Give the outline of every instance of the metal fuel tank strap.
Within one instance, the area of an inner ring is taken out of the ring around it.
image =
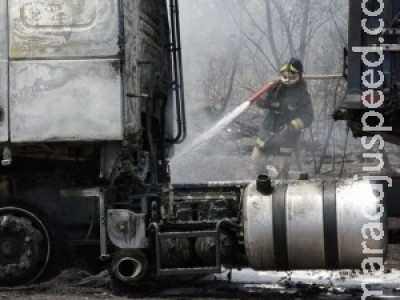
[[[273,225],[274,247],[276,266],[278,270],[289,270],[288,261],[287,231],[286,208],[286,204],[287,184],[282,184],[274,186],[274,192],[272,196],[273,214]]]
[[[338,269],[339,267],[338,239],[337,232],[337,219],[336,196],[336,182],[328,181],[324,182],[323,189],[323,206],[324,228],[324,241],[325,255],[326,265],[327,269]]]

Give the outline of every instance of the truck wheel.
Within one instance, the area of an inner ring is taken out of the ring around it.
[[[49,230],[37,215],[23,208],[15,207],[6,207],[0,208],[0,284],[5,285],[14,285],[27,284],[33,282],[41,276],[46,268],[49,262],[52,249],[52,245]]]

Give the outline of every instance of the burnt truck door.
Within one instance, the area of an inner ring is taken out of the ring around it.
[[[120,23],[119,0],[8,0],[9,30],[9,89],[10,139],[12,143],[31,143],[49,141],[117,141],[123,139],[123,132],[121,54],[119,45]],[[2,5],[7,1],[2,0]]]
[[[7,142],[8,140],[8,81],[8,70],[9,66],[8,59],[8,24],[7,1],[0,1],[0,142]]]

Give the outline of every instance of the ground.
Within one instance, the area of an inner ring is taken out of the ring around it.
[[[308,271],[288,273],[284,272],[256,272],[246,269],[239,271],[235,271],[229,276],[229,271],[219,275],[182,281],[178,279],[153,281],[137,285],[125,291],[120,295],[116,295],[112,289],[107,270],[96,275],[91,275],[84,271],[75,269],[67,270],[52,280],[34,285],[13,289],[0,288],[0,299],[56,300],[69,300],[116,299],[120,300],[131,299],[200,299],[284,299],[324,299],[328,300],[339,299],[360,299],[362,294],[360,284],[362,280],[371,280],[375,282],[370,288],[384,291],[384,297],[374,299],[400,299],[400,270],[387,268],[384,272],[357,276],[351,271],[334,272],[322,271]]]

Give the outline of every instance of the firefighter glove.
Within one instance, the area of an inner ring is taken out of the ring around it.
[[[284,136],[292,132],[295,132],[296,130],[292,124],[290,123],[288,124],[287,124],[281,127],[280,132],[279,130],[279,135]]]
[[[290,122],[290,125],[293,129],[293,131],[299,131],[305,128],[305,124],[301,117],[294,119]]]
[[[262,149],[264,148],[266,143],[262,140],[259,138],[257,138],[255,143],[258,148]]]
[[[269,152],[273,150],[273,143],[271,139],[271,138],[266,141],[261,140],[263,139],[257,138],[255,143],[259,150],[263,152]]]

